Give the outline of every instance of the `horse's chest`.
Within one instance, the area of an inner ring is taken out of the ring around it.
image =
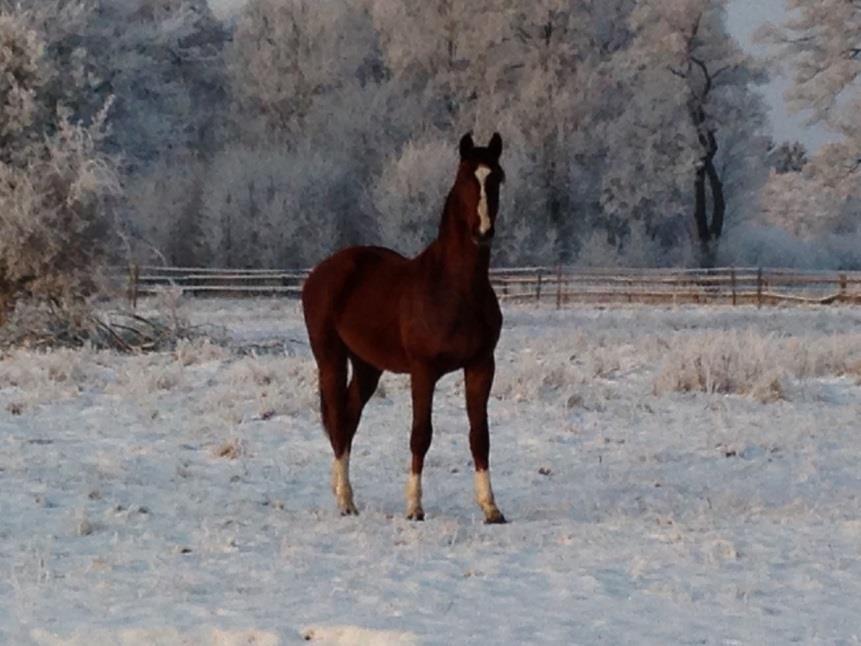
[[[461,367],[476,357],[492,351],[498,338],[500,319],[486,303],[482,302],[478,304],[452,300],[443,307],[431,305],[419,308],[414,312],[405,341],[409,353],[414,356],[421,356],[436,363],[446,370],[453,370]]]

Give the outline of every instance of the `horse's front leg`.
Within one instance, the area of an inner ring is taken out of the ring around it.
[[[424,460],[431,443],[432,435],[432,404],[434,388],[439,376],[431,369],[425,366],[414,366],[411,372],[411,384],[413,416],[410,444],[412,456],[410,473],[406,489],[406,514],[408,519],[417,521],[424,520],[424,513],[421,500],[422,496],[421,480]]]
[[[467,411],[470,425],[470,446],[475,466],[474,483],[476,500],[485,515],[485,522],[491,524],[507,522],[496,505],[491,485],[489,470],[489,434],[487,416],[487,404],[494,376],[495,368],[494,357],[491,355],[464,369]]]

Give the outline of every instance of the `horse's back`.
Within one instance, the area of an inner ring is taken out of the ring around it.
[[[399,317],[400,294],[408,268],[409,259],[391,250],[381,247],[362,246],[347,248],[329,257],[312,270],[303,288],[302,297],[304,313],[312,345],[331,342],[333,332],[350,352],[381,369],[399,372],[407,371],[406,358],[400,342]]]

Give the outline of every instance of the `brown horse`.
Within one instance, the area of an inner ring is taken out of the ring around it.
[[[464,369],[470,445],[475,467],[475,495],[488,523],[506,522],[494,501],[488,469],[489,451],[487,403],[494,375],[494,352],[503,319],[488,277],[491,244],[504,174],[498,162],[503,148],[500,134],[495,133],[486,147],[475,147],[470,133],[462,137],[456,180],[446,200],[437,238],[419,255],[411,260],[381,247],[350,247],[321,262],[311,273],[303,289],[302,298],[311,347],[318,366],[322,419],[333,449],[332,486],[341,515],[357,514],[349,479],[349,459],[352,442],[363,408],[374,392],[383,370],[410,374],[413,411],[411,439],[412,464],[406,492],[408,519],[423,520],[421,473],[432,435],[432,400],[436,382],[446,373]],[[348,361],[353,367],[348,386]]]

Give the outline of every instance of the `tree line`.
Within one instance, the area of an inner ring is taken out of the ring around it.
[[[306,267],[346,244],[376,243],[413,254],[432,238],[456,162],[456,142],[465,131],[504,133],[506,176],[495,262],[499,264],[665,265],[782,264],[861,267],[859,223],[859,28],[861,7],[841,0],[790,0],[790,20],[760,34],[776,54],[773,60],[755,60],[728,33],[725,2],[718,0],[608,0],[600,3],[554,0],[288,0],[250,0],[229,20],[216,19],[205,0],[0,0],[0,292],[62,290],[64,281],[85,286],[96,257],[133,258],[140,262],[233,267]],[[767,112],[758,90],[780,63],[793,78],[792,102],[840,134],[839,141],[810,154],[792,142],[773,142],[766,134]]]

